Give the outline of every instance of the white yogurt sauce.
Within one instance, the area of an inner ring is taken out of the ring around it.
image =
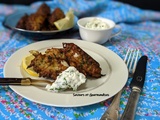
[[[101,21],[103,20],[97,19],[96,18],[86,23],[85,27],[91,29],[98,30],[105,29],[109,28],[109,25],[105,22]]]
[[[71,66],[69,67],[64,71],[60,74],[59,75],[53,84],[51,85],[48,84],[46,87],[46,88],[48,91],[52,91],[57,92],[65,90],[68,88],[72,88],[74,91],[77,90],[78,87],[82,84],[86,82],[86,76],[82,73],[81,73],[74,67]]]

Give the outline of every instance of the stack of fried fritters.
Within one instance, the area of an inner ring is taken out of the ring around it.
[[[31,15],[26,14],[19,20],[16,26],[18,28],[27,30],[36,31],[44,31],[57,30],[56,25],[55,27],[54,22],[65,17],[65,15],[63,11],[59,8],[55,8],[53,12],[51,13],[50,7],[47,4],[43,3],[38,9],[35,13],[29,14]]]
[[[28,68],[33,67],[33,70],[39,73],[39,77],[43,77],[50,78],[54,80],[56,79],[59,74],[70,66],[74,66],[78,71],[82,73],[86,76],[95,77],[93,78],[98,78],[102,76],[101,73],[101,69],[99,63],[96,61],[89,55],[78,46],[76,44],[72,43],[63,43],[63,48],[55,48],[47,49],[44,54],[41,53],[37,51],[32,51],[31,54],[36,57],[31,61],[31,63],[28,67]]]

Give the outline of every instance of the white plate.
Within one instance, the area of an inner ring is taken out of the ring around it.
[[[7,77],[27,77],[28,75],[21,68],[21,66],[22,58],[28,54],[29,54],[29,50],[37,50],[42,52],[48,48],[55,47],[62,47],[62,43],[64,42],[77,44],[79,46],[90,55],[98,62],[99,62],[102,69],[102,74],[106,74],[106,75],[98,79],[94,79],[92,80],[88,79],[86,84],[82,85],[76,92],[70,91],[65,91],[60,93],[56,93],[50,92],[45,90],[44,87],[28,86],[18,86],[10,85],[10,88],[18,94],[31,101],[33,101],[42,104],[51,106],[64,107],[74,107],[90,105],[96,103],[103,101],[111,97],[121,90],[126,83],[128,77],[128,73],[126,65],[120,57],[112,51],[98,44],[92,43],[90,42],[73,39],[72,40],[68,39],[60,39],[54,40],[56,39],[52,40],[48,40],[34,43],[27,46],[17,51],[9,58],[4,67],[4,76]],[[93,95],[95,96],[91,96],[91,94]]]

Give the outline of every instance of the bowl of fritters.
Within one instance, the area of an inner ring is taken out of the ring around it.
[[[46,35],[50,38],[53,38],[53,34],[54,35],[58,33],[63,33],[73,28],[76,23],[78,17],[74,16],[74,21],[73,25],[67,28],[59,30],[55,25],[54,22],[59,20],[65,18],[65,13],[61,8],[57,7],[55,9],[51,10],[51,9],[47,4],[43,3],[37,10],[29,9],[21,11],[17,11],[12,14],[8,15],[5,20],[3,24],[4,26],[22,34],[23,35],[31,36],[36,38],[37,37]],[[52,37],[49,37],[50,36]]]

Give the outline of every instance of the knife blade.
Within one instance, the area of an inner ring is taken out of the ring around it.
[[[34,85],[45,86],[47,84],[51,84],[54,83],[48,80],[33,79],[29,78],[30,77],[24,78],[13,78],[7,77],[9,78],[0,78],[0,85],[21,85],[25,86]]]
[[[131,90],[131,91],[127,104],[123,113],[120,120],[134,120],[136,108],[138,103],[141,91],[142,91],[145,79],[146,71],[147,61],[148,57],[144,55],[144,56],[141,57],[138,62],[136,68],[135,72],[133,76],[133,78],[130,84]]]

